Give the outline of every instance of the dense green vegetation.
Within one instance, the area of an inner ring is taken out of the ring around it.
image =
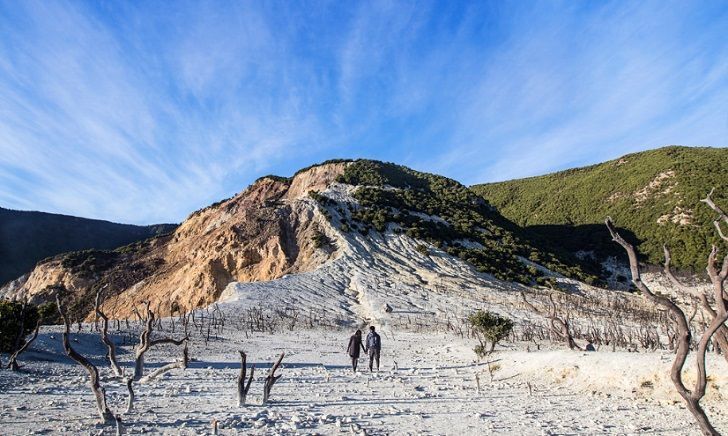
[[[24,338],[34,330],[39,320],[44,324],[53,324],[57,322],[59,317],[55,303],[44,303],[37,306],[32,304],[27,304],[24,308],[22,303],[13,301],[4,300],[0,300],[0,352],[6,352],[11,353],[21,346],[25,343]],[[19,336],[21,324],[23,328],[22,334]]]
[[[69,216],[36,212],[16,211],[0,208],[0,285],[30,271],[39,260],[65,252],[92,249],[110,249],[172,231],[177,226],[168,224],[149,226],[135,226]]]
[[[64,255],[61,260],[61,266],[67,269],[83,278],[90,278],[112,267],[120,255],[121,251],[97,250],[85,250],[83,251],[71,252]]]
[[[34,330],[40,315],[36,306],[30,305],[23,307],[23,303],[0,300],[0,352],[13,352],[17,349],[16,345],[22,324],[24,330],[20,336],[20,342],[17,346],[22,346],[23,343],[22,338],[29,334]]]
[[[531,245],[520,234],[519,228],[506,220],[485,201],[466,187],[455,181],[444,177],[415,171],[395,164],[360,159],[349,165],[338,181],[359,187],[353,192],[361,207],[352,210],[353,223],[344,224],[365,234],[372,230],[383,232],[393,223],[392,231],[401,231],[414,238],[428,242],[437,247],[472,264],[478,271],[491,274],[502,280],[516,281],[527,284],[541,283],[545,280],[540,271],[523,263],[518,256],[530,259],[552,270],[589,282],[594,282],[597,277],[587,274],[578,265],[567,265],[552,254]],[[465,240],[476,242],[468,244]]]
[[[603,222],[606,216],[611,216],[618,226],[631,232],[629,240],[640,241],[639,249],[649,264],[662,263],[662,244],[666,243],[672,248],[674,265],[685,270],[703,271],[710,245],[719,241],[711,222],[715,217],[708,207],[699,201],[715,186],[714,200],[724,208],[728,207],[728,148],[693,148],[673,146],[629,155],[604,163],[542,176],[489,184],[477,185],[471,188],[493,205],[506,217],[526,229],[527,234],[556,251],[593,251],[597,260],[609,255],[625,256],[611,240]]]

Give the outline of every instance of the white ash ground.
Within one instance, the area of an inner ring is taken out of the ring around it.
[[[430,333],[445,320],[459,320],[476,308],[494,310],[514,320],[517,325],[543,319],[524,308],[518,292],[527,288],[477,273],[472,267],[431,246],[429,256],[419,252],[417,240],[390,233],[365,237],[354,232],[345,234],[321,220],[321,230],[336,242],[337,257],[313,271],[266,282],[231,283],[222,294],[220,308],[229,320],[224,334],[205,345],[198,335],[193,338],[190,354],[194,360],[187,370],[175,370],[148,386],[136,386],[136,411],[122,417],[129,433],[178,434],[210,434],[212,419],[220,422],[220,434],[518,434],[697,434],[691,417],[673,390],[668,376],[672,353],[634,353],[603,351],[587,353],[557,349],[526,353],[526,343],[491,356],[500,367],[491,383],[487,365],[476,361],[472,348],[476,342],[451,334]],[[97,434],[104,429],[95,425],[97,414],[85,372],[62,354],[59,329],[46,329],[22,360],[24,373],[0,372],[0,434],[50,433],[57,434]],[[258,306],[269,310],[293,308],[303,318],[312,311],[330,324],[355,325],[366,319],[383,328],[382,372],[352,374],[345,351],[351,330],[300,330],[306,324],[301,318],[294,331],[274,334],[231,331],[245,311]],[[717,428],[728,433],[728,409],[725,402],[728,380],[722,356],[709,355],[710,388],[703,403]],[[124,410],[127,392],[120,381],[112,379],[99,336],[86,328],[74,346],[100,366],[112,410]],[[236,379],[239,369],[238,350],[244,350],[258,369],[245,409],[236,407]],[[560,277],[560,284],[596,301],[609,295],[637,305],[639,297],[624,293],[614,294]],[[261,407],[263,380],[271,363],[285,350],[286,354],[278,383],[273,387],[272,403]],[[179,348],[163,347],[147,353],[148,370],[180,358]],[[623,325],[636,323],[624,313],[616,314],[601,310],[571,324],[612,319]],[[351,202],[345,187],[336,186],[325,194]],[[133,356],[129,341],[119,357],[129,370]],[[419,333],[401,331],[412,322],[421,329]],[[482,391],[476,389],[476,374],[480,375]]]
[[[580,352],[557,350],[529,352],[509,348],[494,354],[491,359],[501,366],[491,383],[486,364],[475,360],[472,341],[452,335],[383,331],[382,367],[380,373],[352,372],[345,352],[349,331],[305,330],[273,334],[229,332],[207,344],[195,337],[190,354],[194,360],[187,370],[175,370],[148,386],[137,386],[136,411],[122,417],[129,434],[210,434],[212,419],[220,422],[220,434],[523,434],[699,434],[692,427],[692,418],[670,389],[668,373],[670,353]],[[97,434],[104,430],[96,425],[95,404],[84,372],[62,354],[58,332],[45,331],[22,362],[23,372],[0,371],[0,418],[3,434]],[[112,379],[98,335],[84,331],[74,343],[80,351],[91,355],[101,369],[110,404],[115,411],[123,410],[127,394],[120,381]],[[728,431],[728,417],[722,393],[728,389],[722,358],[713,355],[709,357],[714,383],[704,403],[717,428]],[[239,370],[238,349],[247,351],[249,364],[256,363],[257,370],[246,408],[236,407],[236,378]],[[273,387],[272,404],[261,406],[263,380],[271,363],[284,350],[286,354],[278,383]],[[165,347],[149,351],[147,370],[178,358],[180,349]],[[130,370],[131,349],[126,346],[120,358]],[[480,377],[482,392],[477,391],[475,373]],[[366,361],[360,361],[360,370],[366,369]]]

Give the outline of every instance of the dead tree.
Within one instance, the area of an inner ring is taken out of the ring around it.
[[[254,363],[251,367],[250,375],[246,383],[246,355],[243,351],[239,351],[241,359],[241,366],[239,375],[237,379],[238,397],[238,407],[243,407],[246,403],[247,394],[251,385],[254,375],[255,365]]]
[[[144,355],[152,346],[169,343],[170,344],[178,345],[186,344],[188,340],[188,337],[178,340],[170,338],[164,338],[153,340],[152,341],[151,336],[153,329],[155,315],[150,308],[150,302],[146,301],[145,306],[146,318],[144,319],[145,327],[140,336],[140,341],[135,350],[135,354],[134,381],[138,381],[142,379],[144,368]]]
[[[133,410],[133,406],[135,398],[135,396],[133,388],[133,377],[126,377],[125,382],[128,392],[128,396],[127,407],[125,413],[131,413]]]
[[[724,234],[721,227],[721,222],[726,225],[728,225],[728,214],[715,204],[712,199],[712,195],[715,189],[714,187],[710,192],[706,197],[707,198],[700,200],[718,214],[718,216],[713,222],[714,225],[720,238],[726,242],[728,242],[728,235]]]
[[[163,374],[171,370],[176,369],[187,369],[189,361],[188,354],[188,338],[183,338],[182,340],[184,343],[183,356],[182,360],[165,365],[152,372],[146,376],[142,377],[139,381],[140,384],[144,384],[149,382],[153,380]]]
[[[98,369],[87,359],[72,348],[69,340],[70,328],[70,323],[65,313],[59,296],[56,293],[56,302],[58,311],[63,320],[65,327],[63,334],[63,346],[65,351],[68,356],[80,365],[88,372],[90,384],[97,403],[97,410],[101,419],[104,424],[109,425],[113,423],[118,425],[117,418],[108,407],[106,400],[104,389],[100,386]]]
[[[678,280],[672,271],[670,266],[671,260],[671,252],[667,246],[663,244],[663,250],[665,259],[663,271],[673,285],[673,286],[686,295],[694,295],[695,293],[688,287]],[[714,334],[714,340],[723,356],[728,363],[728,327],[722,324]],[[699,299],[701,306],[708,314],[711,318],[715,318],[717,314],[708,301],[708,296],[702,292],[698,292],[697,298]],[[688,321],[688,326],[695,316],[695,311]],[[724,304],[728,305],[728,301],[724,299]]]
[[[282,361],[285,353],[281,353],[277,361],[271,368],[265,380],[264,387],[263,404],[267,404],[270,394],[271,389],[281,376],[276,376],[275,373]]]
[[[109,338],[108,331],[108,327],[109,321],[107,316],[101,311],[102,298],[101,300],[102,289],[97,292],[95,303],[95,315],[102,320],[101,338],[103,343],[107,346],[107,359],[108,357],[112,369],[115,375],[119,377],[123,377],[123,371],[119,365],[116,356],[116,349],[113,341]]]
[[[688,409],[694,417],[704,435],[719,435],[718,431],[713,427],[699,401],[705,396],[707,382],[706,365],[706,354],[708,345],[712,337],[728,319],[728,312],[725,298],[725,283],[728,276],[728,254],[724,259],[720,273],[716,267],[718,249],[714,244],[708,257],[707,271],[713,286],[715,302],[717,309],[710,323],[699,339],[696,352],[696,381],[692,390],[687,388],[683,380],[682,371],[690,351],[692,336],[687,317],[681,308],[670,299],[664,296],[653,293],[642,280],[635,248],[620,236],[612,224],[611,218],[607,218],[605,222],[613,240],[624,248],[628,256],[633,283],[649,301],[666,309],[671,315],[677,331],[677,351],[671,370],[671,378],[679,394],[685,401]],[[669,258],[666,262],[669,270]]]
[[[17,358],[26,350],[27,350],[34,341],[37,338],[42,321],[39,317],[34,332],[31,338],[23,343],[23,345],[16,349],[16,351],[11,355],[6,367],[11,369],[13,371],[18,371],[20,368],[17,362]],[[21,333],[24,329],[24,322],[21,322]]]
[[[551,305],[551,310],[548,314],[544,314],[544,311],[538,309],[529,302],[527,300],[524,293],[521,291],[521,295],[524,302],[529,308],[536,313],[547,317],[549,321],[550,330],[558,337],[565,341],[570,350],[576,349],[581,350],[574,340],[571,331],[569,317],[560,318],[557,313],[557,307],[552,294],[549,294],[549,298]]]

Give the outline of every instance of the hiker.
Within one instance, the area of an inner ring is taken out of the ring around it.
[[[380,356],[381,346],[381,340],[380,336],[376,332],[374,326],[370,326],[370,332],[367,337],[366,342],[366,349],[368,350],[369,360],[369,369],[372,373],[374,360],[376,360],[377,371],[379,371]]]
[[[357,330],[354,335],[351,335],[347,351],[352,360],[352,368],[355,373],[356,371],[360,354],[360,348],[364,350],[365,354],[367,351],[362,342],[362,334],[361,330]]]

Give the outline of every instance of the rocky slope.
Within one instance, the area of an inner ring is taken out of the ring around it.
[[[30,296],[32,301],[42,301],[49,298],[47,286],[62,284],[69,290],[69,308],[79,315],[87,315],[92,308],[93,296],[98,288],[106,285],[107,312],[116,317],[131,316],[135,304],[147,300],[162,314],[213,303],[230,282],[264,281],[280,277],[286,274],[312,270],[337,254],[335,248],[319,249],[316,241],[327,222],[307,193],[327,186],[344,171],[344,162],[311,168],[290,179],[263,177],[236,196],[194,213],[171,234],[137,243],[112,251],[86,251],[57,256],[42,262],[29,274],[5,286],[0,292],[7,298]]]
[[[113,250],[68,253],[41,262],[30,274],[0,289],[0,294],[10,298],[31,297],[36,303],[50,298],[48,287],[61,284],[69,291],[69,308],[79,316],[89,316],[96,290],[103,287],[107,297],[106,312],[113,317],[132,317],[135,305],[147,300],[163,315],[209,305],[223,297],[253,305],[319,308],[343,322],[365,319],[387,320],[390,314],[443,319],[443,309],[455,306],[466,311],[484,304],[496,307],[519,304],[517,291],[540,286],[549,286],[589,294],[602,292],[591,286],[600,282],[578,264],[560,257],[530,240],[518,226],[504,218],[484,200],[454,180],[392,164],[366,160],[333,161],[299,171],[291,178],[264,176],[240,194],[191,214],[173,233]]]

